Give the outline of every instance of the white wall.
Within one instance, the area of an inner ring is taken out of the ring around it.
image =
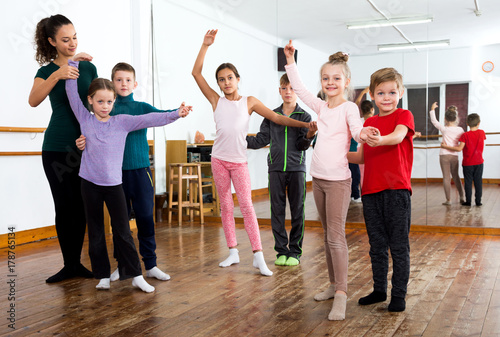
[[[376,70],[383,67],[395,67],[403,76],[405,86],[409,87],[428,83],[432,85],[439,85],[445,83],[470,83],[469,90],[469,113],[478,113],[482,119],[481,128],[488,132],[499,132],[497,103],[500,96],[500,69],[495,69],[490,73],[484,73],[481,68],[484,61],[489,60],[495,63],[499,59],[500,45],[482,46],[484,47],[450,49],[419,52],[393,53],[365,56],[351,57],[351,68],[356,87],[365,87],[369,85],[370,75]],[[412,178],[443,178],[439,164],[439,149],[415,149]],[[485,162],[483,178],[499,179],[500,147],[486,146],[484,153]],[[500,144],[500,136],[490,135],[485,143]],[[427,146],[439,146],[440,141],[428,141]],[[425,143],[417,143],[416,146],[425,146]],[[442,105],[439,109],[445,109]],[[443,93],[443,102],[445,98]]]
[[[90,53],[93,57],[100,76],[109,78],[112,66],[120,61],[135,63],[131,37],[134,33],[132,16],[137,15],[138,9],[132,14],[131,8],[134,1],[113,0],[107,1],[90,0],[86,1],[52,0],[28,0],[24,1],[10,1],[2,12],[0,22],[3,51],[0,55],[0,63],[4,65],[4,75],[0,90],[2,94],[2,112],[0,116],[0,126],[35,127],[47,127],[51,113],[50,104],[48,98],[36,108],[29,107],[28,98],[35,75],[39,67],[34,58],[33,38],[36,25],[40,19],[59,13],[68,17],[73,23],[77,32],[79,41],[78,50]],[[54,225],[54,209],[52,197],[42,166],[40,156],[1,156],[0,161],[0,234],[6,233],[9,226],[15,226],[17,231]],[[0,151],[40,151],[44,134],[13,133],[0,133]]]
[[[186,139],[192,143],[196,130],[202,132],[206,139],[214,139],[215,131],[212,108],[199,89],[191,75],[191,71],[203,40],[204,35],[208,29],[219,29],[215,42],[208,50],[205,60],[203,75],[214,90],[219,91],[215,79],[215,70],[221,63],[230,62],[236,66],[241,76],[239,91],[242,95],[255,96],[271,109],[281,105],[281,98],[278,93],[279,79],[284,72],[277,72],[277,47],[283,47],[286,43],[233,19],[229,12],[214,3],[191,1],[188,8],[183,1],[154,1],[155,45],[156,68],[158,73],[155,106],[167,109],[177,108],[182,101],[194,106],[194,110],[187,118],[154,130],[156,156],[155,160],[156,188],[158,194],[166,190],[165,171],[165,140]],[[319,66],[327,60],[327,56],[296,40],[295,44],[300,53],[298,62],[305,82],[315,93],[319,88]],[[267,187],[267,164],[266,157],[268,149],[248,150],[248,160],[253,190]],[[263,118],[254,112],[250,120],[249,133],[257,133]],[[189,29],[184,28],[186,22],[189,22]],[[161,19],[168,12],[168,19]]]
[[[92,54],[100,76],[109,78],[112,66],[121,60],[135,65],[139,86],[134,93],[135,99],[150,102],[160,108],[176,108],[184,100],[196,109],[190,116],[171,125],[148,132],[148,138],[155,138],[157,194],[165,191],[165,139],[185,139],[192,141],[195,130],[203,132],[207,139],[213,139],[215,127],[210,106],[197,87],[191,75],[191,70],[205,32],[212,28],[219,28],[218,38],[207,54],[204,75],[215,89],[214,71],[220,63],[229,61],[237,66],[241,75],[240,94],[255,96],[272,109],[281,103],[277,90],[281,73],[276,70],[276,47],[283,47],[286,43],[231,18],[230,6],[220,7],[214,2],[192,0],[188,9],[182,0],[154,1],[155,25],[160,28],[155,33],[155,100],[152,94],[153,82],[150,25],[150,1],[140,0],[77,1],[61,0],[26,0],[21,2],[9,1],[9,10],[1,13],[2,42],[8,52],[0,54],[0,60],[6,65],[0,89],[3,104],[0,116],[0,126],[47,127],[51,112],[48,99],[35,109],[26,103],[38,66],[35,61],[32,40],[36,23],[42,18],[61,12],[73,21],[79,37],[79,50]],[[385,54],[363,57],[350,57],[354,87],[366,87],[370,74],[381,67],[392,66],[402,71],[407,85],[422,84],[428,79],[430,83],[470,81],[470,112],[478,112],[482,119],[482,128],[486,131],[498,131],[497,102],[500,92],[499,68],[486,75],[479,67],[487,59],[499,64],[500,46],[496,45],[471,50],[465,49],[421,53]],[[17,231],[54,225],[54,215],[52,197],[44,174],[39,156],[16,157],[0,157],[0,234],[6,233],[8,226],[16,226]],[[313,92],[319,90],[319,69],[329,56],[309,47],[305,41],[295,40],[294,44],[299,51],[298,65],[305,85]],[[0,151],[40,151],[44,134],[0,133]],[[440,177],[437,150],[420,150],[415,152],[414,177]],[[267,149],[248,152],[253,190],[267,187]],[[499,178],[500,158],[497,147],[486,147],[485,178]],[[251,117],[250,132],[258,132],[262,118],[255,114]],[[494,135],[487,142],[500,143]],[[308,164],[312,156],[308,152]]]
[[[176,108],[183,101],[193,105],[195,110],[189,117],[169,126],[148,131],[148,138],[155,138],[157,194],[165,191],[165,139],[192,139],[196,130],[202,131],[208,139],[213,139],[215,127],[210,106],[197,87],[191,75],[191,70],[205,32],[213,27],[221,29],[207,56],[204,75],[215,88],[214,71],[220,63],[229,61],[237,66],[241,75],[240,90],[242,94],[255,96],[270,108],[278,106],[281,102],[278,94],[279,78],[283,74],[277,71],[276,56],[278,45],[282,47],[285,43],[234,20],[230,15],[230,6],[221,7],[211,2],[192,0],[188,9],[183,0],[154,1],[155,25],[160,28],[155,32],[155,77],[151,71],[152,65],[150,23],[150,1],[124,0],[101,1],[27,0],[22,2],[9,2],[9,11],[3,11],[1,21],[3,44],[9,52],[0,54],[2,64],[7,64],[5,78],[15,79],[1,82],[3,112],[0,116],[0,126],[47,127],[51,112],[48,98],[36,108],[30,107],[27,102],[35,74],[39,67],[34,59],[33,37],[36,24],[42,18],[59,13],[65,15],[74,23],[79,39],[78,50],[90,53],[101,77],[109,78],[111,69],[116,63],[122,61],[131,63],[136,69],[139,85],[134,94],[135,99],[150,102],[161,109]],[[1,207],[0,234],[6,233],[9,226],[15,226],[18,231],[54,225],[54,211],[51,193],[42,168],[40,156],[13,157],[0,157],[0,203]],[[296,40],[296,45],[300,52],[299,65],[306,84],[310,86],[312,91],[317,90],[319,66],[327,57]],[[0,133],[0,151],[40,151],[44,134]],[[248,152],[253,189],[267,187],[267,149]],[[258,132],[262,117],[255,115],[251,117],[250,132]],[[156,83],[155,89],[156,97],[153,101],[153,77]]]

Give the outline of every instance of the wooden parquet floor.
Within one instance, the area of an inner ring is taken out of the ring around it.
[[[415,229],[445,232],[464,233],[480,233],[500,235],[500,186],[496,184],[483,184],[482,207],[473,206],[469,207],[460,205],[458,193],[452,189],[452,206],[441,205],[445,200],[443,188],[441,183],[415,183],[411,185],[413,190],[412,199],[412,225]],[[320,221],[315,204],[312,189],[307,192],[305,204],[306,221]],[[267,197],[254,198],[254,208],[259,219],[270,219],[270,205]],[[351,202],[348,213],[347,224],[364,224],[362,204]],[[241,212],[235,207],[235,217],[241,218]],[[288,205],[287,204],[287,219],[291,219]]]
[[[7,301],[8,287],[3,279],[0,335],[6,336],[289,336],[500,336],[500,236],[412,232],[411,237],[411,269],[406,312],[388,313],[387,302],[362,307],[357,304],[358,299],[372,291],[371,270],[366,232],[361,229],[346,229],[349,252],[348,298],[346,320],[335,322],[326,320],[333,301],[315,302],[312,296],[329,285],[324,253],[322,228],[306,227],[303,253],[299,267],[274,267],[273,236],[269,225],[260,226],[265,259],[274,275],[270,277],[261,276],[252,265],[252,255],[249,240],[241,224],[236,229],[241,263],[224,269],[217,266],[226,257],[227,249],[221,223],[198,224],[186,222],[181,226],[162,223],[157,224],[158,266],[172,276],[170,281],[147,280],[157,289],[150,295],[131,287],[130,280],[113,282],[110,291],[96,291],[97,280],[76,278],[56,284],[46,284],[45,279],[60,269],[62,259],[56,238],[15,247],[15,302]],[[7,249],[0,249],[0,268],[7,277]],[[8,328],[9,306],[15,304],[15,330]],[[85,244],[82,262],[90,266]],[[108,236],[108,250],[112,246],[111,236]]]

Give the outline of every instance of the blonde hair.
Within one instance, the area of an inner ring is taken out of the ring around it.
[[[325,63],[324,63],[320,69],[320,79],[322,76],[323,70],[326,65],[330,65],[334,66],[337,65],[341,67],[343,74],[346,79],[351,79],[351,72],[349,67],[347,63],[350,56],[346,53],[340,51],[336,53],[329,56],[329,60]],[[351,85],[347,85],[345,89],[345,94],[347,99],[351,99],[354,91]]]

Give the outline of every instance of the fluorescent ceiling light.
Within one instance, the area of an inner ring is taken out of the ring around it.
[[[433,22],[433,16],[416,16],[412,17],[398,17],[387,19],[353,22],[346,24],[348,29],[360,29],[374,27],[381,27],[397,25],[403,25],[424,23]]]
[[[450,40],[439,40],[437,41],[425,41],[409,43],[395,44],[390,44],[378,45],[378,50],[381,51],[395,50],[408,49],[422,48],[439,47],[446,46],[450,45]]]

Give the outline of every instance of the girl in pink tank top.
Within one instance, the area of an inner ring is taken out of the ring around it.
[[[234,186],[244,220],[244,225],[250,240],[254,254],[253,266],[258,269],[262,275],[269,276],[273,274],[267,266],[263,256],[259,227],[251,199],[251,186],[247,163],[246,151],[247,145],[246,140],[249,118],[253,111],[276,123],[293,127],[316,128],[315,122],[309,124],[276,114],[253,96],[243,97],[238,92],[238,85],[240,76],[235,66],[230,63],[223,63],[216,69],[216,78],[218,86],[224,95],[220,96],[216,91],[211,88],[203,76],[202,71],[205,56],[209,46],[214,43],[217,30],[209,30],[205,35],[200,51],[193,67],[192,74],[200,89],[212,106],[216,125],[216,135],[212,152],[212,170],[221,206],[221,219],[230,255],[218,265],[222,267],[227,267],[233,264],[239,263],[239,258],[235,233],[234,206],[231,190],[231,182]]]

